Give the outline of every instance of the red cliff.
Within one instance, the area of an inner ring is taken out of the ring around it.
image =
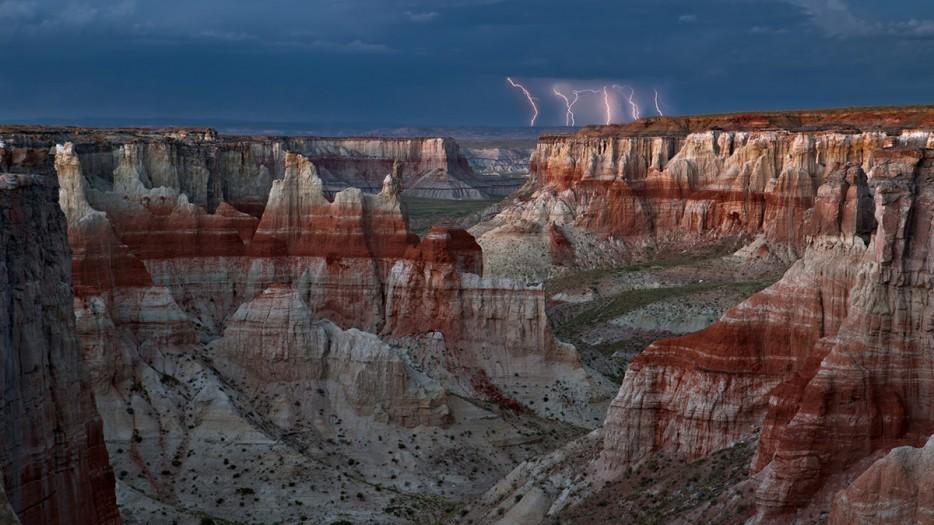
[[[542,137],[532,157],[530,180],[517,199],[492,220],[473,229],[486,251],[487,268],[495,273],[540,278],[567,264],[568,252],[576,254],[576,267],[602,266],[645,256],[653,249],[691,250],[715,242],[744,243],[756,238],[762,249],[790,263],[802,255],[806,244],[808,214],[818,201],[818,189],[847,165],[870,169],[880,152],[894,143],[924,148],[929,135],[903,126],[930,121],[930,111],[921,115],[905,115],[896,130],[869,125],[853,117],[825,117],[824,122],[803,113],[785,129],[776,115],[763,115],[760,122],[738,122],[736,117],[692,117],[655,120],[618,127],[586,129],[574,135]],[[556,225],[573,249],[555,249],[563,243],[554,237]]]

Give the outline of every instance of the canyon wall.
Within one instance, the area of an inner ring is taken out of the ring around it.
[[[485,265],[497,273],[516,273],[514,251],[539,252],[539,276],[554,270],[556,261],[597,265],[629,260],[666,247],[689,253],[696,247],[728,240],[740,261],[770,256],[792,264],[782,280],[728,311],[718,322],[698,333],[652,343],[630,365],[605,421],[603,451],[591,466],[596,480],[611,481],[657,454],[691,461],[751,439],[759,439],[750,474],[756,486],[754,522],[818,522],[837,491],[858,476],[873,457],[899,445],[922,446],[934,430],[934,386],[932,289],[934,230],[934,111],[925,108],[781,116],[765,115],[656,119],[623,127],[587,129],[573,136],[544,138],[532,158],[532,179],[520,197],[491,222],[473,229],[484,248]]]
[[[932,218],[929,205],[934,194],[934,150],[895,146],[878,150],[866,176],[858,165],[829,176],[818,190],[814,208],[802,223],[807,239],[803,255],[778,283],[734,308],[710,328],[683,338],[658,341],[643,352],[631,365],[606,421],[605,467],[612,469],[660,450],[690,458],[701,457],[759,432],[759,443],[752,467],[761,480],[757,494],[760,519],[778,519],[812,503],[835,476],[853,475],[846,471],[871,454],[900,444],[921,444],[934,430],[931,320]],[[867,222],[862,194],[872,194],[872,231],[867,240],[858,224]]]
[[[94,406],[90,382],[82,360],[72,305],[71,280],[65,218],[58,206],[58,191],[53,179],[38,175],[0,174],[0,335],[0,353],[4,359],[4,373],[0,387],[2,412],[2,440],[0,444],[0,461],[6,498],[22,524],[102,524],[119,523],[114,492],[114,477],[105,448],[101,421]]]
[[[539,279],[568,267],[596,267],[649,257],[667,250],[691,250],[717,243],[738,247],[756,239],[752,250],[790,262],[801,256],[805,245],[805,215],[814,205],[818,189],[832,172],[846,165],[859,165],[867,172],[875,162],[876,153],[897,143],[924,146],[928,135],[912,133],[909,123],[925,124],[929,115],[896,116],[881,113],[874,122],[871,116],[826,118],[822,124],[803,117],[787,122],[778,116],[692,117],[650,120],[626,126],[588,129],[575,135],[542,137],[531,159],[530,180],[513,203],[490,221],[471,229],[485,250],[488,272]],[[858,217],[861,226],[867,217]]]

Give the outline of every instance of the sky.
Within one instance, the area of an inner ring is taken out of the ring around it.
[[[536,125],[564,125],[566,108],[551,89],[599,89],[613,84],[631,86],[643,115],[654,113],[654,92],[659,92],[661,111],[671,114],[873,105],[934,103],[934,3],[929,0],[399,0],[83,0],[0,0],[0,122],[92,123],[111,120],[215,124],[219,122],[298,122],[319,125],[394,126],[526,126],[532,113],[522,93],[505,82],[508,76],[528,87],[540,110]],[[576,107],[579,125],[604,120],[600,95],[583,95]],[[631,120],[624,90],[610,88],[613,121]]]

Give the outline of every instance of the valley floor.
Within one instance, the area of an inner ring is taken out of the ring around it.
[[[778,280],[786,268],[779,262],[739,258],[721,249],[693,255],[681,254],[665,255],[647,262],[604,269],[568,272],[545,282],[548,314],[558,338],[575,346],[590,366],[619,382],[629,361],[654,340],[699,331],[717,320],[725,311]]]

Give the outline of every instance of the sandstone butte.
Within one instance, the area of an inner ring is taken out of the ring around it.
[[[352,383],[337,414],[379,417],[396,425],[452,424],[445,392],[453,389],[509,407],[555,417],[555,404],[531,403],[562,383],[562,420],[579,424],[593,415],[587,407],[596,389],[572,348],[555,340],[548,328],[541,289],[478,274],[517,274],[538,279],[561,266],[583,267],[629,260],[663,248],[688,250],[708,242],[733,242],[743,257],[775,257],[792,265],[781,281],[744,301],[702,332],[652,343],[630,366],[604,423],[602,451],[589,469],[594,481],[609,481],[658,452],[687,459],[701,458],[740,439],[759,439],[750,475],[757,487],[752,522],[813,522],[832,509],[832,520],[866,519],[886,515],[929,517],[929,478],[923,446],[934,431],[934,303],[930,284],[934,269],[934,109],[883,109],[648,119],[626,126],[587,128],[574,135],[543,137],[531,159],[531,181],[500,214],[471,232],[434,229],[422,241],[408,234],[399,198],[400,174],[386,178],[375,196],[347,188],[329,200],[315,165],[299,153],[283,153],[282,172],[238,202],[230,178],[195,187],[184,177],[165,185],[118,148],[82,161],[81,147],[23,147],[2,153],[4,169],[47,168],[54,157],[72,249],[77,330],[106,428],[130,442],[129,427],[145,445],[159,430],[125,424],[122,397],[109,386],[140,372],[122,360],[174,363],[204,336],[219,371],[262,406],[276,414],[277,425],[298,428],[316,416],[291,407],[305,377],[359,376],[361,361],[372,377]],[[425,369],[449,374],[443,388],[420,377],[380,340],[417,337],[430,332],[442,334],[441,363],[423,356]],[[889,491],[872,492],[882,478],[896,480]],[[314,359],[296,359],[299,347],[313,349]],[[81,172],[102,164],[107,168],[90,176]],[[157,388],[149,378],[137,376],[145,388]],[[5,463],[8,496],[14,492]]]

